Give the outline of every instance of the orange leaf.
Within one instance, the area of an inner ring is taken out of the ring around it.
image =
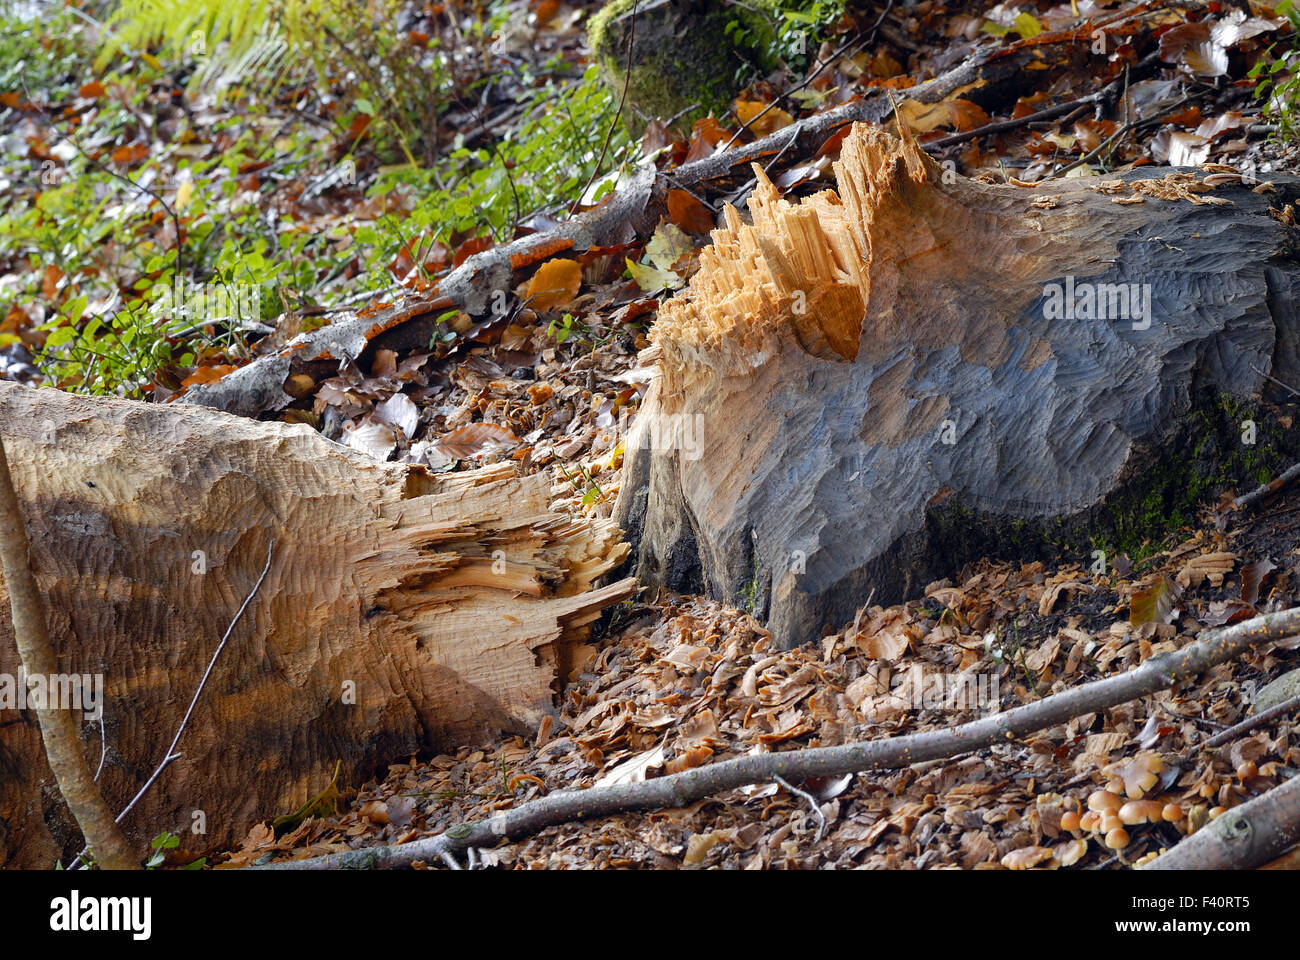
[[[114,163],[121,165],[129,165],[137,163],[145,159],[148,155],[148,148],[143,144],[135,143],[117,147],[111,153],[111,157]]]
[[[104,95],[105,89],[103,85],[98,81],[93,81],[82,86],[79,90],[79,96],[89,98],[96,98]]]
[[[959,132],[969,132],[989,123],[989,116],[979,105],[965,99],[955,99],[946,102],[947,107],[953,127]]]
[[[689,233],[704,234],[711,230],[714,225],[713,216],[702,202],[683,189],[671,189],[668,194],[667,203],[670,220],[681,229]]]
[[[197,384],[204,384],[214,382],[220,379],[226,374],[235,369],[234,365],[217,365],[200,367],[192,374],[182,381],[182,386],[186,387]]]
[[[457,247],[453,261],[453,266],[458,267],[472,255],[485,251],[493,246],[493,240],[489,237],[474,237],[463,242]]]
[[[760,101],[748,101],[736,100],[734,106],[736,115],[754,136],[761,138],[793,123],[793,117],[785,111],[774,106],[769,109],[767,104]]]
[[[54,264],[49,264],[44,269],[42,281],[42,291],[46,299],[52,301],[56,297],[59,283],[65,275],[61,268]]]
[[[554,19],[559,10],[559,5],[558,0],[543,0],[537,7],[535,13],[537,26],[542,26],[547,24]]]
[[[373,118],[369,115],[363,113],[359,113],[353,117],[348,129],[347,134],[348,138],[354,141],[359,139],[367,133]]]
[[[569,305],[577,294],[581,286],[581,266],[577,261],[565,259],[552,259],[543,264],[533,276],[528,286],[526,297],[535,310],[547,310]]]
[[[683,162],[687,163],[710,156],[720,144],[730,139],[732,132],[723,127],[711,114],[710,115],[695,122],[692,127],[687,153]]]

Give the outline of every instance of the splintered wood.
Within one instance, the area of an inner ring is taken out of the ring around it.
[[[712,232],[713,246],[701,252],[701,267],[685,294],[662,305],[654,339],[669,351],[709,361],[708,353],[740,358],[747,354],[762,357],[769,352],[768,336],[786,328],[809,354],[824,359],[856,360],[870,295],[870,271],[879,220],[891,214],[902,176],[919,185],[927,183],[931,173],[918,147],[909,136],[900,141],[875,128],[858,125],[844,143],[841,160],[833,164],[840,191],[826,190],[795,204],[782,199],[760,166],[753,166],[757,183],[749,204],[753,225],[744,223],[735,207],[725,206],[727,228]]]
[[[264,568],[270,541],[275,540],[268,574],[217,662],[171,763],[123,824],[141,850],[161,830],[172,829],[199,855],[242,838],[252,823],[292,811],[325,788],[341,760],[340,785],[356,785],[400,756],[472,742],[501,729],[530,735],[555,708],[556,689],[594,652],[584,641],[602,609],[633,594],[634,580],[595,586],[627,553],[613,521],[584,522],[548,511],[549,483],[543,475],[518,477],[509,464],[448,476],[430,476],[355,454],[301,425],[253,422],[200,407],[145,404],[4,385],[0,387],[0,424],[30,534],[34,569],[49,604],[52,640],[67,674],[102,677],[102,708],[108,760],[99,781],[110,807],[120,809],[145,782],[177,728],[219,641]],[[0,726],[0,865],[46,868],[79,843],[75,827],[56,800],[34,716],[2,711]],[[20,673],[9,617],[0,617],[0,676]],[[206,835],[188,830],[194,810],[204,811]],[[86,735],[99,739],[92,717]]]

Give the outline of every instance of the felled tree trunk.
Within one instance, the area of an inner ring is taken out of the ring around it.
[[[583,660],[588,627],[604,607],[632,594],[633,581],[592,585],[627,552],[612,521],[584,523],[548,511],[549,479],[517,476],[509,465],[444,477],[427,476],[350,452],[302,426],[251,422],[199,407],[152,405],[2,385],[0,424],[31,539],[33,566],[46,597],[60,671],[101,678],[106,760],[99,782],[112,809],[124,807],[162,758],[226,629],[259,578],[274,540],[268,573],[213,669],[171,764],[123,824],[143,856],[151,837],[171,829],[194,854],[235,843],[255,821],[291,811],[324,788],[341,760],[340,784],[357,784],[399,756],[476,740],[496,730],[530,731],[553,709],[557,683]],[[46,766],[35,716],[0,705],[0,865],[47,868],[80,843]],[[20,673],[11,627],[6,616],[0,626],[0,682]],[[93,769],[100,754],[93,692],[82,728]]]
[[[1075,551],[1074,558],[1091,563],[1091,549],[1135,535],[1147,515],[1185,516],[1212,473],[1190,456],[1162,464],[1161,455],[1189,447],[1190,413],[1213,398],[1231,421],[1235,400],[1258,395],[1266,373],[1297,383],[1296,265],[1288,252],[1295,231],[1268,213],[1297,194],[1294,180],[1259,195],[1227,173],[1210,180],[1145,167],[1113,180],[1083,177],[1024,187],[971,182],[937,165],[909,138],[859,123],[846,140],[835,170],[839,187],[792,205],[760,173],[749,225],[732,209],[686,292],[664,305],[652,335],[659,370],[628,448],[616,517],[634,542],[637,572],[646,583],[698,591],[754,609],[784,644],[802,643],[843,622],[874,593],[875,602],[897,602],[983,553]],[[1258,446],[1239,445],[1231,423],[1231,442],[1215,448],[1214,469],[1259,468],[1266,437],[1261,423]]]

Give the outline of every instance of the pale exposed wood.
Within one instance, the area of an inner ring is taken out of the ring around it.
[[[1100,178],[1066,179],[1029,187],[973,182],[935,164],[909,135],[859,123],[845,140],[835,172],[839,187],[794,203],[781,198],[756,166],[751,224],[730,208],[688,289],[663,305],[651,336],[658,369],[627,447],[616,518],[630,534],[642,583],[700,592],[754,610],[783,644],[807,641],[849,619],[874,589],[876,601],[897,602],[988,551],[1050,546],[1072,530],[1082,544],[1114,523],[1110,499],[1149,475],[1192,409],[1215,395],[1258,396],[1266,370],[1289,383],[1298,366],[1295,298],[1300,272],[1290,254],[1292,230],[1268,213],[1297,192],[1294,179],[1277,178],[1277,192],[1259,195],[1239,183],[1204,184],[1204,174],[1139,168],[1109,183]],[[1063,315],[1050,309],[1051,289],[1080,290],[1095,286],[1105,309]],[[1113,313],[1111,296],[1135,293],[1131,311]],[[684,424],[695,428],[694,445],[679,442]],[[1071,559],[1092,562],[1086,549]]]
[[[353,453],[303,426],[252,422],[203,408],[95,399],[0,385],[0,424],[32,542],[33,567],[50,608],[51,635],[64,673],[103,673],[108,760],[99,782],[112,808],[121,809],[161,758],[218,641],[265,564],[269,540],[277,542],[268,576],[223,653],[178,748],[185,756],[171,765],[123,824],[137,845],[170,828],[194,851],[220,847],[240,838],[253,821],[293,810],[326,785],[340,759],[343,783],[355,784],[404,754],[476,740],[497,730],[531,731],[552,706],[560,675],[571,670],[599,610],[632,594],[634,582],[595,585],[627,552],[612,521],[585,523],[548,511],[549,483],[544,476],[518,477],[508,464],[449,476],[424,476]],[[47,866],[76,842],[44,761],[34,715],[3,712],[0,724],[0,849],[10,865]],[[13,639],[7,622],[0,630],[0,673],[18,673]],[[189,833],[197,809],[206,817],[206,836]],[[98,753],[98,728],[86,722],[87,749]]]

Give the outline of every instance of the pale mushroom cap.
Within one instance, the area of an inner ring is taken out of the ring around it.
[[[1119,850],[1123,848],[1129,844],[1129,835],[1121,825],[1107,832],[1105,839],[1106,844],[1110,849]]]

